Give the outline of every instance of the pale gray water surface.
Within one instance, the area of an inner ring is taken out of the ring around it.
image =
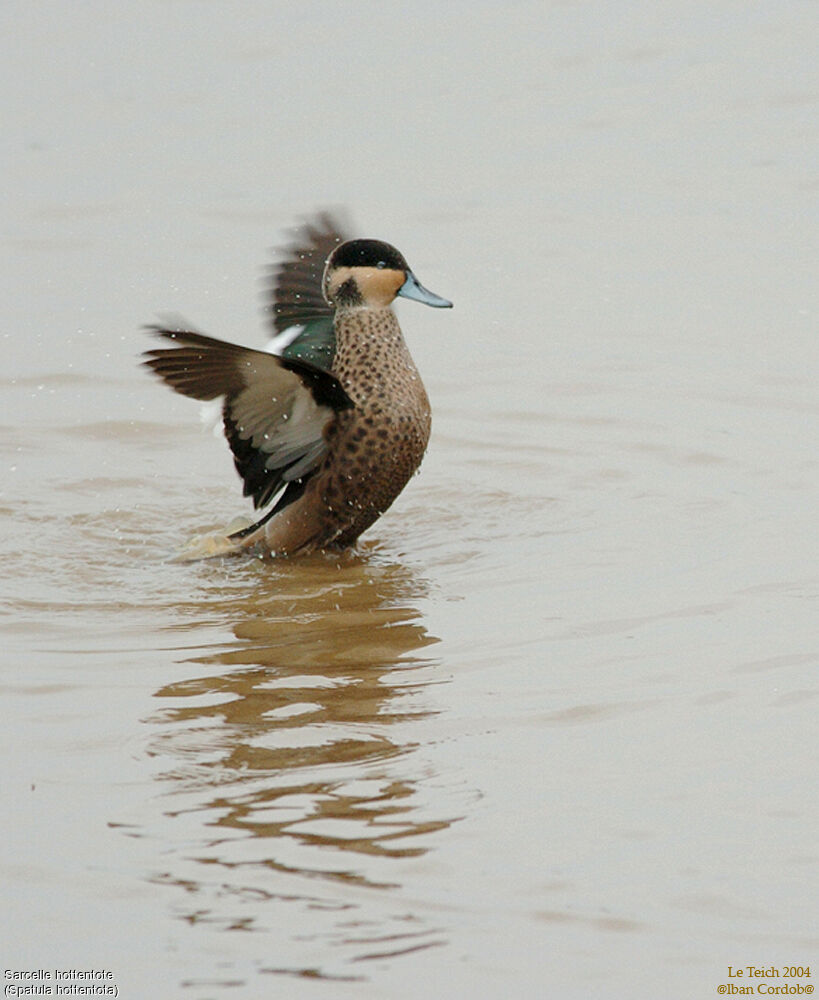
[[[107,968],[125,997],[713,997],[731,966],[817,963],[816,720],[819,644],[817,236],[817,5],[808,2],[415,4],[403,12],[388,4],[157,2],[7,3],[2,6],[3,139],[2,460],[3,823],[3,969]],[[189,535],[246,512],[225,446],[198,428],[196,409],[138,371],[139,325],[174,309],[217,336],[261,344],[257,278],[269,248],[298,214],[329,204],[347,205],[363,233],[395,242],[425,285],[456,301],[451,314],[401,303],[401,321],[434,403],[434,437],[421,474],[352,555],[268,565],[254,560],[175,564],[166,560]]]

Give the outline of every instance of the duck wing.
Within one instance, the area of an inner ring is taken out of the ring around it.
[[[326,260],[338,244],[349,239],[349,221],[340,213],[323,212],[307,220],[293,232],[290,243],[281,249],[282,258],[272,266],[267,284],[265,311],[276,335],[267,349],[285,358],[300,359],[327,370],[331,367],[335,350],[333,322],[334,311],[323,298],[322,279]]]
[[[191,330],[175,330],[154,326],[147,329],[176,346],[169,348],[155,348],[145,352],[145,364],[175,391],[197,400],[212,400],[222,396],[224,432],[232,451],[236,468],[244,483],[244,495],[252,496],[257,509],[266,505],[286,486],[291,500],[302,491],[306,479],[315,471],[327,453],[326,431],[339,412],[354,405],[336,378],[323,369],[301,360],[284,358],[212,338]],[[285,505],[281,497],[276,510]]]

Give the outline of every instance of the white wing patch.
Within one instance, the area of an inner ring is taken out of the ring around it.
[[[279,355],[304,331],[305,327],[303,324],[296,324],[273,336],[266,343],[263,349],[267,352],[274,355]]]

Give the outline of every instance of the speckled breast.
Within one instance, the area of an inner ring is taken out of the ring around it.
[[[431,419],[428,397],[392,310],[358,311],[336,317],[337,349],[333,371],[355,404],[356,408],[340,413],[330,438],[331,472],[325,480],[324,501],[341,523],[348,522],[333,544],[348,545],[389,507],[420,465],[429,439]]]

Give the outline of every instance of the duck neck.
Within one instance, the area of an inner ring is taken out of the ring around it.
[[[390,308],[379,309],[345,310],[337,312],[335,322],[336,350],[332,371],[357,405],[381,393],[389,396],[396,380],[417,378],[416,369],[405,343],[396,316]]]
[[[405,349],[403,338],[397,319],[392,309],[388,306],[383,308],[359,307],[350,307],[337,310],[335,320],[336,352],[342,354],[353,351],[358,355]]]

